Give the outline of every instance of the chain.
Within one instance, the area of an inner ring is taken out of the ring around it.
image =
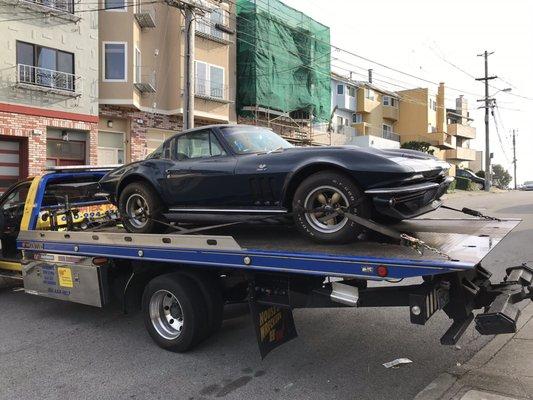
[[[421,255],[423,255],[423,251],[419,250],[422,248],[433,252],[449,260],[453,259],[449,255],[443,252],[436,248],[429,245],[423,241],[419,239],[403,233],[400,235],[402,242],[406,243]]]

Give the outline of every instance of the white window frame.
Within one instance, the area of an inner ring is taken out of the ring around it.
[[[127,8],[128,1],[126,0],[122,0],[123,2],[123,7],[121,8],[106,8],[106,0],[103,0],[103,7],[104,11],[109,12],[126,12],[128,11]]]
[[[348,96],[351,97],[356,97],[357,91],[356,93],[356,88],[352,86],[348,86]],[[352,92],[353,90],[353,95],[350,94],[350,92]]]
[[[363,121],[363,117],[362,113],[355,113],[352,115],[352,119],[353,123],[362,123]]]
[[[382,98],[382,104],[385,106],[391,106],[390,102],[391,98],[391,97],[387,95],[383,95]]]
[[[102,44],[102,82],[114,82],[118,83],[122,82],[123,83],[128,81],[128,43],[119,41],[103,41]],[[105,77],[106,69],[106,44],[122,44],[124,47],[124,79],[108,79]]]
[[[345,93],[344,84],[337,84],[337,95],[344,95]],[[339,94],[339,88],[341,88],[341,92]]]
[[[197,78],[197,76],[196,69],[197,71],[196,64],[199,63],[204,64],[206,67],[206,81],[209,85],[208,91],[207,89],[206,91],[210,94],[206,97],[212,97],[210,98],[216,99],[227,100],[224,95],[225,83],[225,68],[221,66],[215,64],[211,64],[204,61],[196,60],[195,61],[194,71],[195,75],[195,82]],[[220,97],[212,96],[211,93],[211,67],[213,67],[218,68],[222,70],[222,96]]]
[[[141,51],[139,47],[134,47],[134,61],[133,59],[134,64],[133,83],[141,83],[142,81],[142,55]],[[137,60],[137,54],[139,58]]]

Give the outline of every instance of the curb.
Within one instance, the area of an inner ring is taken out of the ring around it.
[[[490,361],[514,336],[518,334],[520,330],[533,316],[533,303],[530,303],[523,308],[517,325],[517,329],[516,333],[510,334],[502,334],[496,336],[480,350],[472,356],[473,357],[459,368],[455,367],[451,368],[446,372],[439,375],[415,396],[413,400],[434,400],[442,398],[463,376],[472,370],[481,367]],[[451,392],[449,397],[454,396]],[[455,389],[460,391],[460,387]]]

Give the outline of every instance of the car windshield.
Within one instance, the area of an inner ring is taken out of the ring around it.
[[[236,154],[243,154],[269,152],[293,147],[294,146],[282,138],[278,134],[268,129],[259,127],[247,126],[245,127],[227,127],[221,129],[223,137]]]

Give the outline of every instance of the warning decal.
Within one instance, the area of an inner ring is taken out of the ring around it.
[[[58,267],[57,270],[58,280],[59,286],[71,288],[73,288],[73,284],[72,273],[71,269],[67,267]]]

